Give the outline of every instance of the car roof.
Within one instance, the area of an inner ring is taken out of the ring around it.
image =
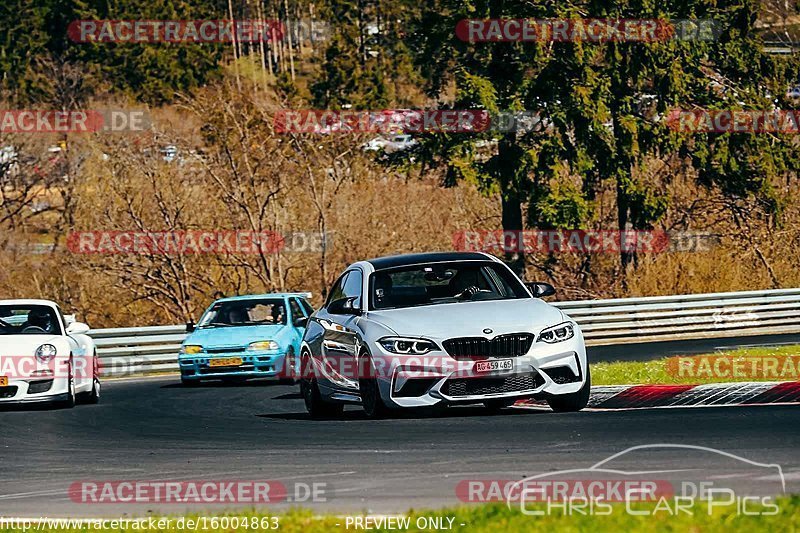
[[[271,298],[279,299],[293,296],[295,297],[308,298],[312,297],[310,293],[268,293],[264,294],[260,294],[244,295],[221,298],[215,301],[215,303],[220,302],[243,301],[260,299]]]
[[[53,307],[57,306],[54,302],[46,300],[36,299],[17,299],[13,300],[0,300],[0,305],[17,305],[21,306],[30,305],[37,305]]]
[[[462,261],[494,261],[494,258],[486,254],[479,252],[432,252],[426,253],[407,254],[383,257],[368,260],[375,270],[380,270],[421,264],[430,263]]]

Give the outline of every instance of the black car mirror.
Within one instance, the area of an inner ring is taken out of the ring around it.
[[[551,284],[542,282],[529,282],[531,283],[526,283],[526,285],[532,293],[534,297],[539,298],[550,296],[555,294],[555,288]]]
[[[333,301],[328,307],[328,312],[332,314],[353,315],[361,315],[361,309],[357,302],[355,297],[350,297],[348,298],[343,298]]]

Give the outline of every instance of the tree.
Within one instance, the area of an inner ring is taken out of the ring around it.
[[[419,63],[426,75],[431,96],[442,96],[452,82],[456,88],[453,106],[485,109],[491,112],[524,108],[538,114],[547,134],[490,133],[496,144],[491,158],[476,158],[472,144],[478,136],[463,136],[434,141],[432,156],[449,169],[447,186],[466,178],[485,184],[487,190],[498,190],[503,208],[502,229],[516,231],[523,229],[523,207],[528,204],[527,224],[533,227],[579,227],[589,217],[591,204],[604,185],[611,181],[616,192],[617,229],[651,230],[669,208],[663,181],[680,172],[695,172],[700,182],[734,196],[758,195],[766,206],[778,206],[770,192],[770,182],[793,171],[797,146],[783,138],[743,134],[697,136],[673,130],[664,118],[671,108],[724,107],[771,109],[774,104],[770,95],[782,94],[796,60],[766,55],[754,30],[758,4],[755,0],[723,5],[702,0],[650,4],[632,0],[563,3],[502,1],[468,2],[438,0],[424,13],[418,26]],[[454,39],[454,27],[460,19],[539,18],[577,19],[589,18],[678,20],[688,18],[715,19],[715,28],[722,29],[711,39],[668,39],[639,42],[603,42],[467,43]],[[507,258],[518,273],[525,267],[521,254],[508,253]],[[623,249],[620,255],[623,271],[635,260],[635,252]],[[581,185],[571,184],[564,176],[578,177]],[[728,89],[719,91],[719,78]]]

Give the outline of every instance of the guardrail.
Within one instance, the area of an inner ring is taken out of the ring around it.
[[[800,332],[800,289],[778,289],[758,291],[561,302],[553,302],[581,325],[588,345],[601,345],[675,340],[701,337],[719,337]],[[171,371],[177,371],[177,356],[180,345],[186,335],[184,326],[158,326],[154,327],[101,329],[89,333],[95,340],[104,374],[112,376]]]

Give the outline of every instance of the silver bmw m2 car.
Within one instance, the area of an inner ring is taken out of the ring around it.
[[[311,316],[301,345],[301,389],[308,412],[314,417],[333,417],[341,414],[346,403],[360,403],[369,418],[385,417],[396,409],[482,403],[493,410],[511,406],[519,399],[535,397],[545,399],[554,411],[578,411],[587,405],[590,389],[590,376],[583,337],[578,325],[560,310],[539,299],[555,292],[552,286],[542,283],[524,284],[504,263],[489,254],[461,252],[416,254],[387,257],[354,263],[337,279],[323,307]]]

